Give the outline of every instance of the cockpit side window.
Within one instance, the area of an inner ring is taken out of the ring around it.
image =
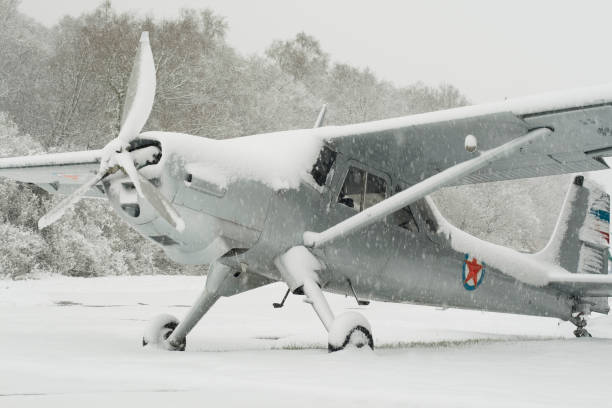
[[[324,186],[326,182],[328,176],[334,164],[336,159],[337,153],[325,145],[321,150],[317,161],[312,168],[311,173],[316,183],[320,186]]]
[[[367,174],[364,199],[364,209],[368,208],[384,200],[386,191],[386,183],[384,179],[369,173]]]
[[[363,197],[365,178],[366,173],[362,170],[355,167],[350,167],[339,195],[338,202],[356,210],[361,211],[363,207]]]
[[[418,225],[411,210],[409,206],[407,206],[390,215],[391,219],[390,220],[393,225],[397,225],[401,228],[408,230],[412,232],[418,232],[419,230]]]
[[[355,167],[350,167],[346,177],[342,188],[338,197],[338,202],[359,211],[368,208],[385,199],[386,193],[386,181],[382,178]]]

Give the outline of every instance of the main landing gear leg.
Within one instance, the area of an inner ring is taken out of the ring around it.
[[[317,258],[303,246],[292,248],[275,260],[275,264],[291,290],[295,294],[305,294],[328,333],[328,348],[330,352],[341,350],[350,345],[360,348],[366,345],[373,349],[373,339],[369,323],[361,314],[354,312],[348,312],[336,317],[333,313],[321,289],[318,272],[323,268]]]
[[[151,346],[174,351],[184,351],[186,346],[186,336],[215,303],[220,297],[233,295],[273,282],[265,278],[251,274],[241,273],[216,262],[208,274],[205,287],[181,323],[176,317],[166,314],[158,316],[151,321],[143,337],[143,346]]]

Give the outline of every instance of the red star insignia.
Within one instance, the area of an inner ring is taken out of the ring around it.
[[[466,283],[471,280],[473,281],[473,284],[475,288],[478,284],[478,274],[482,268],[482,265],[478,264],[476,258],[473,258],[471,262],[467,260],[465,260],[465,262],[469,270],[467,277],[464,282],[465,283]]]

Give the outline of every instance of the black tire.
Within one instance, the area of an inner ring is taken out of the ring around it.
[[[171,351],[184,351],[186,348],[186,339],[182,339],[181,344],[173,344],[167,341],[167,340],[179,324],[177,319],[175,317],[168,315],[162,315],[153,320],[152,325],[145,331],[145,335],[142,339],[143,348],[149,345]],[[158,326],[155,321],[155,320],[160,318],[167,320],[166,322]],[[146,339],[148,335],[149,339]]]
[[[355,327],[347,334],[343,343],[341,346],[334,346],[328,343],[328,352],[334,352],[342,350],[346,348],[349,344],[351,340],[352,335],[357,331],[358,331],[364,334],[367,340],[367,344],[366,343],[360,344],[362,343],[356,344],[356,348],[361,348],[367,345],[371,349],[373,350],[374,348],[373,336],[369,330],[363,326],[360,325]]]
[[[574,335],[578,338],[587,337],[592,337],[592,336],[586,329],[582,328],[579,328],[573,331]]]

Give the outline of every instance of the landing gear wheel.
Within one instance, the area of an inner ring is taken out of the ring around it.
[[[374,349],[373,338],[371,332],[371,328],[368,322],[363,315],[355,312],[347,312],[335,318],[329,331],[328,346],[328,351],[331,352],[342,350],[350,346],[360,348],[367,346],[371,349]]]
[[[573,332],[575,336],[579,338],[582,337],[592,337],[592,336],[586,329],[582,328],[578,328]]]
[[[174,316],[166,314],[162,314],[153,318],[145,330],[142,341],[143,347],[151,347],[174,351],[184,351],[186,347],[186,341],[184,338],[179,345],[172,345],[167,340],[179,323],[179,320]]]
[[[579,313],[575,316],[570,319],[570,322],[574,324],[577,328],[573,332],[575,336],[579,338],[582,337],[592,337],[592,336],[586,329],[587,321],[583,312]]]

